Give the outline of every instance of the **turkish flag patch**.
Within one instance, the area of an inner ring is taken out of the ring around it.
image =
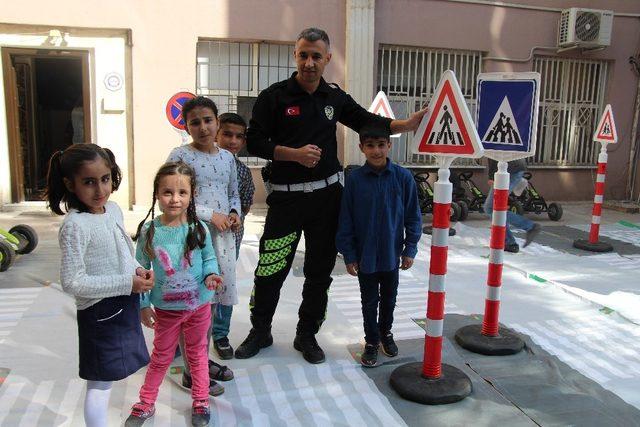
[[[300,107],[298,106],[289,106],[291,107],[287,107],[285,111],[286,116],[299,116],[300,114]]]

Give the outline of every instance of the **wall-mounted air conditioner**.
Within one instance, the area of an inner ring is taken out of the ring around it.
[[[578,8],[570,8],[562,11],[558,32],[558,47],[564,48],[568,47],[599,48],[610,45],[613,19],[613,11]]]

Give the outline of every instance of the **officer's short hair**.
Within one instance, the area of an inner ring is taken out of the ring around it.
[[[375,139],[382,138],[389,142],[390,142],[390,131],[389,127],[382,124],[376,123],[368,123],[363,125],[359,132],[359,139],[361,144],[365,143],[366,140],[371,139]]]
[[[296,42],[301,39],[303,39],[310,42],[314,42],[320,40],[324,41],[329,49],[330,41],[328,35],[324,30],[315,27],[311,27],[305,29],[301,31],[296,40]]]

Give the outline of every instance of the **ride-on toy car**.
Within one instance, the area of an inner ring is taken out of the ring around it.
[[[11,265],[15,258],[15,254],[27,254],[33,251],[36,247],[38,243],[38,238],[37,234],[33,228],[24,224],[18,224],[10,229],[8,232],[0,227],[0,271],[6,271]]]
[[[522,193],[518,196],[511,194],[510,197],[510,210],[521,215],[527,212],[532,212],[538,214],[545,212],[547,213],[550,220],[557,221],[561,219],[563,212],[561,205],[557,203],[552,203],[548,204],[535,188],[531,182],[532,174],[529,172],[525,172],[522,177],[528,181],[528,182]]]

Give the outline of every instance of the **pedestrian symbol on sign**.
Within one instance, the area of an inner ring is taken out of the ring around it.
[[[518,130],[516,121],[510,104],[507,97],[505,95],[486,133],[482,139],[486,142],[501,144],[513,144],[522,145],[522,139]]]

